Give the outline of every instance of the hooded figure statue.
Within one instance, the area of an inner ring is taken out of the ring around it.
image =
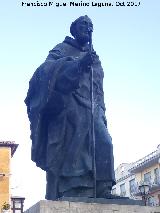
[[[96,183],[97,187],[96,194],[97,197],[107,198],[111,193],[112,186],[115,185],[114,166],[112,140],[107,128],[107,121],[105,117],[105,109],[103,87],[103,77],[104,75],[98,55],[93,51],[89,51],[90,29],[93,30],[93,26],[92,22],[88,16],[81,16],[71,24],[70,31],[73,37],[66,37],[64,41],[56,46],[50,51],[48,56],[45,61],[35,72],[29,83],[29,90],[25,102],[27,106],[27,111],[30,122],[31,135],[32,145],[31,156],[36,165],[45,171],[47,175],[46,200],[55,200],[61,197],[93,197],[94,180],[93,176],[92,153],[91,118],[91,79],[90,68],[92,65],[93,73],[94,114],[95,151],[96,173]]]

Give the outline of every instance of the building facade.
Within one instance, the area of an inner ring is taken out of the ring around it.
[[[10,191],[10,163],[11,159],[13,156],[18,146],[18,144],[16,144],[12,141],[0,141],[0,209],[1,209],[3,204],[5,203],[9,203],[10,205],[10,196],[11,198]]]
[[[160,204],[160,144],[155,151],[149,154],[143,158],[135,162],[130,164],[126,164],[124,163],[118,166],[118,167],[115,171],[116,180],[116,184],[113,188],[111,193],[127,197],[134,199],[140,199],[141,197],[139,190],[139,186],[143,184],[145,184],[149,185],[150,191],[149,189],[148,201],[148,205],[153,206],[159,206]]]
[[[133,164],[121,163],[115,171],[116,183],[116,184],[112,189],[112,193],[115,195],[119,195],[123,197],[128,197],[133,199],[137,199],[135,195],[135,192],[138,192],[138,185],[136,181],[136,177],[134,173],[129,172],[129,171],[133,166]]]

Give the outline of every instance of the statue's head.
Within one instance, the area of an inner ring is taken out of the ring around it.
[[[77,41],[79,44],[83,45],[89,42],[90,36],[90,31],[93,31],[93,25],[91,20],[86,14],[85,16],[81,16],[73,22],[72,23],[70,29],[70,31],[72,35]]]

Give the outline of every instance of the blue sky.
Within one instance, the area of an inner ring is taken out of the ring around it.
[[[83,7],[74,8],[70,7],[22,7],[19,0],[9,2],[5,1],[1,2],[0,14],[1,18],[0,27],[1,31],[0,38],[0,71],[1,75],[0,84],[1,97],[0,112],[0,140],[15,140],[19,147],[12,161],[12,189],[12,193],[18,195],[26,196],[25,208],[44,198],[45,190],[45,174],[32,163],[30,159],[30,147],[31,143],[30,138],[29,124],[24,103],[28,87],[28,82],[36,68],[45,60],[49,50],[53,48],[56,44],[62,42],[65,36],[69,34],[70,23],[80,16],[87,14],[92,20],[94,25],[93,40],[94,48],[100,57],[104,71],[105,76],[104,81],[104,86],[106,109],[106,114],[109,126],[109,131],[113,139],[115,162],[115,167],[124,162],[133,162],[155,150],[160,141],[160,64],[160,29],[159,25],[160,21],[160,4],[159,0],[147,0],[141,1],[140,7],[107,7],[103,8]],[[95,0],[99,3],[105,1]],[[48,2],[42,0],[38,2]],[[111,0],[110,2],[114,3],[116,2]],[[68,0],[62,2],[70,2]]]

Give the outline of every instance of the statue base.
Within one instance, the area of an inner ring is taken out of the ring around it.
[[[94,199],[90,198],[62,198],[66,200],[53,201],[45,200],[40,201],[30,208],[23,213],[134,213],[132,212],[141,213],[154,213],[152,212],[160,213],[160,207],[153,207],[143,206],[143,205],[142,201],[133,200],[129,199],[103,199],[99,198]]]

